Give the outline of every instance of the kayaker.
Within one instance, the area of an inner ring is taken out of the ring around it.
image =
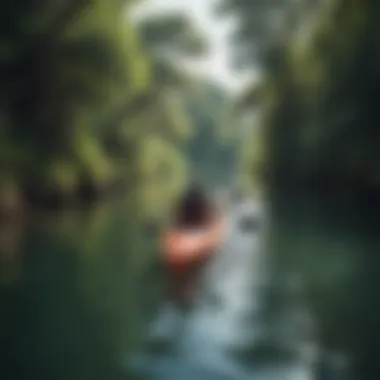
[[[167,230],[164,234],[162,242],[162,249],[164,261],[168,272],[169,288],[171,295],[177,299],[183,299],[188,297],[194,288],[193,284],[197,278],[200,271],[204,266],[211,253],[216,250],[221,241],[223,229],[223,222],[214,204],[206,195],[202,188],[198,184],[193,184],[180,201],[176,209],[173,226]]]
[[[201,186],[196,183],[195,182],[188,190],[184,196],[180,201],[177,207],[175,218],[175,225],[180,228],[185,228],[196,229],[207,224],[212,214],[212,209],[211,202],[206,195],[205,191],[203,190]]]

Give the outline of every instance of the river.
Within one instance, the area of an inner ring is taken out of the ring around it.
[[[249,200],[233,205],[228,211],[228,230],[221,247],[214,259],[205,270],[199,296],[189,312],[182,313],[169,303],[163,304],[150,328],[150,346],[161,342],[160,348],[152,352],[148,343],[143,350],[131,358],[129,364],[152,379],[180,379],[218,380],[231,379],[242,380],[255,378],[259,380],[284,379],[305,380],[313,378],[313,361],[305,355],[307,348],[313,348],[314,343],[305,324],[302,326],[296,314],[299,310],[282,309],[278,302],[274,302],[276,309],[270,310],[269,303],[270,293],[275,292],[263,253],[263,220],[261,204]],[[251,231],[242,229],[241,220],[249,215],[259,221],[257,230]],[[276,323],[271,316],[275,314],[282,323]]]
[[[163,297],[161,275],[155,264],[155,233],[146,229],[133,202],[117,202],[88,210],[67,211],[61,215],[36,215],[30,223],[4,227],[0,273],[0,367],[1,379],[8,380],[36,379],[43,380],[58,379],[67,380],[128,379],[134,376],[151,379],[243,380],[247,379],[268,380],[313,380],[316,343],[309,324],[305,323],[305,310],[293,306],[292,301],[280,302],[275,297],[277,291],[268,269],[263,247],[265,224],[261,204],[247,200],[230,207],[228,211],[228,231],[220,249],[204,272],[198,295],[190,311],[181,313]],[[241,219],[248,215],[256,217],[259,222],[257,231],[247,231],[241,228]]]

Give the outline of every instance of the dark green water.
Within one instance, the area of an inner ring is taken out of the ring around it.
[[[145,234],[137,209],[129,202],[119,202],[84,210],[70,211],[57,215],[34,216],[29,223],[15,223],[2,226],[0,265],[0,378],[4,380],[39,379],[85,380],[130,378],[122,367],[123,357],[135,349],[143,332],[149,303],[158,287],[158,276],[151,276],[149,272],[154,258],[154,237]]]
[[[133,378],[126,372],[125,359],[139,348],[140,341],[147,333],[151,308],[161,295],[162,278],[155,265],[156,246],[155,231],[147,230],[135,202],[120,202],[98,205],[90,210],[68,211],[58,214],[32,216],[27,223],[15,222],[0,226],[0,380],[38,379],[81,380],[128,379]],[[270,233],[271,249],[281,282],[281,275],[293,272],[301,275],[306,285],[306,298],[319,325],[318,335],[327,348],[348,353],[361,375],[360,379],[378,379],[378,341],[380,270],[377,206],[372,201],[366,206],[343,201],[341,196],[325,199],[319,195],[303,197],[296,193],[292,196],[279,196],[274,203]],[[239,319],[243,312],[232,313],[236,300],[243,297],[255,301],[254,291],[247,295],[241,289],[228,301],[229,289],[234,288],[233,284],[221,292],[226,301],[224,305],[225,326],[233,326],[238,331],[243,324]],[[253,249],[234,233],[230,238],[229,258]],[[183,370],[182,362],[177,362],[178,373],[192,378],[192,372]],[[205,331],[209,333],[218,325],[211,317]],[[227,275],[221,272],[222,283],[227,282]],[[258,329],[258,321],[252,320],[252,328]],[[247,268],[248,261],[241,261],[241,268]],[[192,348],[191,339],[184,341]],[[235,278],[240,281],[242,271]],[[252,276],[248,269],[246,277]],[[209,338],[202,348],[210,343]]]
[[[379,345],[380,305],[379,299],[380,283],[380,232],[378,194],[356,194],[343,190],[327,191],[322,189],[318,191],[278,193],[273,195],[272,223],[271,230],[272,253],[278,266],[278,272],[291,271],[301,274],[305,284],[306,298],[319,325],[319,336],[324,346],[334,350],[343,351],[350,359],[357,379],[364,380],[380,379]]]

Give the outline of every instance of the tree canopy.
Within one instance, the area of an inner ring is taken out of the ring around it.
[[[0,177],[2,184],[13,183],[25,199],[46,203],[73,199],[79,196],[87,197],[102,193],[116,182],[137,183],[142,167],[139,162],[142,152],[146,152],[147,137],[154,136],[167,147],[161,151],[163,159],[183,168],[185,159],[177,150],[190,135],[191,123],[181,103],[173,99],[187,91],[192,81],[191,77],[176,65],[176,60],[188,55],[201,55],[205,48],[205,41],[190,20],[184,14],[156,15],[146,17],[136,23],[128,14],[141,2],[122,0],[95,0],[44,2],[32,0],[25,4],[7,1],[2,10],[0,33]]]

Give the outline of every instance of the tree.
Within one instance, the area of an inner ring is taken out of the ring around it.
[[[133,97],[141,83],[145,82],[145,73],[137,71],[137,64],[141,59],[135,39],[122,14],[129,2],[117,0],[109,1],[84,0],[78,1],[48,3],[31,0],[27,6],[20,6],[16,3],[9,3],[1,13],[5,20],[0,29],[2,53],[0,62],[1,102],[1,132],[8,147],[0,163],[4,177],[16,177],[17,182],[25,188],[34,189],[39,193],[47,191],[74,192],[83,178],[92,178],[98,183],[105,181],[112,168],[97,131],[96,124],[101,115],[107,113],[120,97]],[[14,165],[9,167],[6,159],[11,159]]]
[[[21,7],[17,3],[5,5],[1,17],[3,23],[0,29],[0,133],[2,138],[0,158],[1,178],[5,181],[16,183],[31,200],[36,201],[39,197],[44,203],[48,198],[69,199],[81,193],[87,197],[104,190],[118,178],[127,178],[131,181],[138,167],[139,150],[148,135],[155,133],[176,144],[188,135],[188,123],[180,104],[173,105],[171,91],[179,92],[190,80],[185,73],[175,67],[176,60],[186,55],[199,53],[202,43],[197,31],[187,18],[177,15],[166,18],[149,18],[136,25],[127,16],[131,5],[136,6],[138,1],[116,0],[89,0],[48,3],[35,0]],[[163,49],[170,57],[170,61],[157,53]]]

